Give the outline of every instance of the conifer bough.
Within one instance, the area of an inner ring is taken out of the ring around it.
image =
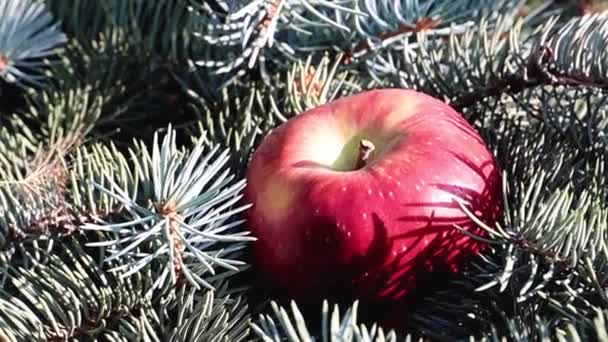
[[[497,163],[479,135],[460,114],[445,103],[419,92],[402,89],[383,89],[369,91],[336,100],[304,112],[278,127],[264,139],[254,154],[247,171],[246,200],[254,205],[246,212],[250,229],[258,240],[252,246],[255,265],[269,282],[278,286],[278,293],[286,297],[309,300],[347,295],[370,301],[394,301],[403,297],[419,286],[420,276],[434,270],[458,271],[462,262],[483,248],[483,241],[470,235],[483,233],[475,222],[480,220],[492,226],[501,213],[501,175]]]
[[[59,24],[55,23],[52,13],[47,9],[44,3],[32,0],[0,0],[0,14],[2,18],[0,22],[0,77],[8,82],[15,83],[20,86],[31,85],[42,85],[45,76],[41,74],[41,69],[48,63],[43,59],[57,53],[62,45],[67,41],[66,35],[59,30]]]

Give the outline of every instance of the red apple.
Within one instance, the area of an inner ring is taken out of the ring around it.
[[[307,111],[280,125],[265,138],[255,152],[248,167],[245,200],[253,205],[247,213],[248,225],[257,240],[252,246],[254,265],[266,280],[291,298],[318,298],[346,292],[364,300],[400,299],[415,287],[421,274],[440,268],[456,271],[464,259],[478,252],[483,245],[454,228],[454,224],[478,234],[482,232],[463,211],[457,201],[463,203],[482,220],[492,224],[501,212],[501,180],[499,168],[482,139],[460,114],[445,103],[416,91],[400,89],[384,89],[369,91],[340,99]]]

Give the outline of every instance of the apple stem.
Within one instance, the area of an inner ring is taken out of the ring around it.
[[[371,154],[375,148],[375,146],[371,141],[364,139],[363,138],[360,142],[359,147],[359,152],[357,160],[355,167],[355,169],[359,169],[367,165],[367,162]]]

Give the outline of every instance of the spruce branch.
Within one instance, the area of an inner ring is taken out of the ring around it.
[[[221,170],[228,160],[227,151],[216,157],[217,148],[206,153],[201,139],[189,153],[177,150],[175,143],[175,132],[170,126],[160,144],[156,133],[151,155],[142,143],[138,149],[131,152],[135,181],[119,183],[117,179],[125,180],[126,173],[116,175],[112,168],[100,173],[102,182],[89,178],[82,172],[79,178],[104,196],[110,197],[121,206],[120,215],[125,218],[114,222],[103,216],[92,219],[96,222],[83,225],[82,229],[112,232],[114,239],[91,244],[95,246],[105,246],[110,253],[106,260],[109,261],[130,255],[136,260],[120,266],[112,270],[123,272],[121,276],[128,276],[158,259],[162,259],[166,266],[155,284],[160,287],[169,279],[169,283],[174,284],[185,279],[197,289],[201,286],[213,289],[210,279],[217,275],[217,267],[237,272],[247,264],[234,258],[247,242],[253,240],[246,231],[237,230],[244,221],[232,219],[250,206],[238,204],[241,198],[240,191],[245,187],[244,179],[233,184],[229,170]],[[154,243],[154,247],[143,248],[147,242]]]
[[[50,146],[40,146],[34,156],[22,155],[23,164],[4,164],[3,171],[0,175],[0,260],[0,284],[5,280],[7,273],[6,265],[27,264],[41,258],[41,253],[29,253],[25,250],[33,246],[38,248],[50,250],[53,246],[54,238],[72,234],[78,224],[78,219],[73,213],[70,206],[65,203],[67,188],[67,155],[76,141],[64,139]],[[11,155],[12,159],[17,155]]]
[[[469,272],[441,292],[432,294],[420,303],[413,305],[415,313],[408,321],[418,330],[437,339],[453,340],[454,336],[484,335],[493,328],[495,341],[506,335],[513,340],[553,338],[570,323],[577,322],[588,329],[596,308],[605,309],[607,303],[601,294],[605,293],[606,235],[608,195],[605,184],[608,179],[605,166],[608,151],[605,136],[608,113],[603,89],[575,86],[545,86],[486,100],[468,108],[466,114],[479,118],[474,123],[504,169],[504,220],[490,227],[483,222],[491,248],[472,264]],[[433,332],[442,332],[439,337]]]
[[[68,36],[73,37],[80,41],[94,40],[100,32],[104,30],[104,26],[107,20],[106,15],[101,3],[97,1],[84,0],[74,1],[70,3],[58,0],[45,0],[49,9],[61,22],[64,31]]]
[[[7,167],[0,177],[0,212],[2,213],[0,221],[0,234],[11,237],[4,243],[22,239],[30,235],[44,235],[54,226],[61,226],[60,222],[66,223],[65,229],[72,225],[71,218],[63,204],[66,190],[66,178],[67,174],[64,156],[74,142],[65,140],[47,148],[40,148],[33,159],[27,162],[24,168],[15,167],[11,168]]]
[[[272,302],[272,315],[261,315],[257,322],[252,323],[253,332],[263,341],[339,341],[410,341],[414,339],[410,333],[401,338],[392,330],[386,334],[381,327],[374,324],[369,329],[366,325],[357,323],[357,315],[358,303],[356,302],[346,312],[344,318],[340,319],[339,308],[335,305],[330,315],[328,303],[324,300],[321,318],[321,326],[320,331],[311,332],[306,321],[300,312],[296,303],[291,301],[291,316],[287,309]],[[464,336],[457,340],[482,341],[489,341],[498,342],[507,340],[521,342],[535,340],[557,340],[561,341],[584,340],[604,340],[606,336],[606,331],[608,311],[595,308],[588,322],[565,321],[557,328],[533,312],[529,312],[533,318],[534,325],[528,325],[524,321],[516,319],[507,319],[508,330],[500,333],[489,321],[490,327],[482,334]],[[453,341],[455,337],[442,337],[439,325],[435,325],[432,334],[432,340],[443,341]],[[470,314],[472,320],[485,318]],[[455,316],[451,319],[463,320],[463,316]],[[451,323],[458,326],[458,322],[451,322],[444,320],[443,323]],[[432,303],[436,305],[441,303]]]
[[[315,1],[291,0],[221,1],[199,0],[21,1],[0,0],[0,6],[19,7],[21,3],[47,4],[71,39],[57,55],[61,41],[47,55],[25,60],[36,68],[20,67],[21,72],[39,77],[48,58],[62,57],[43,77],[50,87],[27,94],[26,106],[0,119],[0,233],[0,340],[57,339],[157,340],[249,340],[252,329],[261,340],[310,340],[325,337],[296,311],[274,305],[273,312],[250,326],[244,290],[226,282],[246,267],[239,254],[251,239],[241,228],[239,194],[247,160],[260,139],[280,123],[312,107],[359,90],[389,86],[416,88],[445,100],[463,112],[487,142],[505,171],[505,217],[498,225],[486,227],[490,247],[451,282],[403,309],[408,331],[435,340],[605,340],[608,278],[608,206],[608,112],[606,104],[606,14],[582,7],[571,14],[574,1],[545,1],[525,14],[521,1]],[[366,328],[353,320],[354,311],[332,326],[328,305],[322,315],[327,332],[337,332],[335,340],[397,340],[394,332],[380,337],[379,327]],[[174,117],[183,108],[164,109],[169,74],[176,75],[188,98],[187,119]],[[65,234],[83,221],[93,231]],[[172,121],[164,139],[150,133]],[[177,130],[185,140],[192,148],[177,148]],[[62,35],[50,21],[40,29]],[[143,139],[127,150],[125,142],[134,137]],[[108,139],[111,134],[114,142],[90,144]]]
[[[607,37],[604,32],[608,26],[608,13],[597,13],[572,19],[558,26],[558,17],[553,17],[544,25],[534,30],[530,29],[525,18],[514,22],[511,17],[503,16],[492,26],[485,17],[480,21],[479,25],[461,32],[452,31],[448,38],[448,44],[423,32],[419,33],[415,41],[401,40],[398,48],[379,51],[375,57],[367,61],[370,75],[383,86],[412,87],[444,99],[457,109],[462,110],[491,98],[497,98],[506,94],[514,94],[530,89],[546,86],[576,86],[606,89],[606,79],[605,50],[599,47],[605,45]]]
[[[396,1],[333,1],[277,0],[271,1],[259,0],[237,5],[225,16],[219,17],[204,3],[193,1],[199,10],[193,21],[198,22],[196,36],[205,45],[209,46],[208,52],[196,60],[195,64],[217,75],[228,75],[224,84],[229,84],[255,67],[259,70],[264,80],[270,81],[269,70],[285,69],[287,65],[283,61],[295,61],[304,59],[312,53],[333,51],[337,53],[343,53],[346,64],[359,64],[375,54],[375,50],[382,48],[392,49],[392,44],[400,40],[412,38],[417,31],[427,31],[433,37],[447,36],[452,28],[460,32],[474,24],[474,20],[496,12],[510,13],[518,8],[518,2],[506,0],[496,1]],[[212,51],[230,51],[227,61],[223,56],[215,56]]]
[[[495,288],[490,288],[484,291],[476,291],[477,288],[488,282],[488,275],[500,269],[498,257],[487,253],[480,258],[466,265],[461,273],[444,283],[439,284],[430,279],[426,288],[421,290],[411,301],[403,305],[403,314],[396,323],[403,325],[411,333],[434,341],[473,340],[481,340],[500,341],[502,337],[509,336],[512,341],[521,341],[517,336],[535,337],[536,333],[530,322],[536,324],[535,315],[539,313],[539,305],[533,301],[522,303],[516,301],[514,291],[506,291],[500,292]]]
[[[608,28],[608,13],[596,13],[571,20],[561,27],[555,28],[558,18],[553,18],[544,27],[532,45],[528,56],[524,57],[525,63],[522,67],[522,72],[517,76],[512,75],[497,83],[480,94],[464,96],[454,102],[454,106],[461,108],[469,106],[481,99],[491,96],[497,96],[506,90],[511,93],[516,93],[528,88],[540,87],[545,85],[558,86],[577,86],[599,88],[604,90],[608,89],[608,76],[605,72],[605,50],[595,48],[604,44],[608,36],[604,33]]]
[[[0,77],[11,83],[16,83],[19,87],[42,86],[46,78],[42,73],[42,69],[47,63],[44,59],[58,53],[61,45],[67,41],[66,36],[58,30],[58,25],[54,23],[53,17],[42,2],[29,0],[1,0],[0,5],[0,12],[3,18],[0,22]]]
[[[608,301],[605,290],[608,278],[606,262],[600,264],[591,260],[589,257],[585,257],[577,267],[558,281],[559,288],[546,298],[548,298],[547,308],[554,316],[561,317],[582,327],[591,328],[594,323],[594,317],[598,310],[605,310],[608,306]]]
[[[600,283],[605,280],[605,266],[599,269],[588,262],[582,262],[579,268],[565,272],[542,291],[541,295],[534,296],[524,301],[518,301],[520,286],[528,281],[527,274],[521,275],[526,268],[521,265],[516,266],[508,288],[502,291],[495,286],[481,291],[476,290],[486,284],[493,274],[498,273],[504,266],[500,259],[503,253],[486,251],[482,257],[467,265],[463,272],[443,285],[430,282],[428,287],[403,306],[403,314],[400,322],[410,333],[435,341],[473,340],[486,341],[522,341],[553,340],[576,324],[576,332],[583,336],[592,336],[603,331],[593,329],[597,311],[605,309],[607,301],[601,298]],[[533,260],[531,263],[540,270],[545,266]]]
[[[318,61],[313,63],[313,56],[309,55],[304,62],[298,61],[293,63],[287,71],[287,75],[280,82],[286,85],[286,96],[279,94],[275,91],[269,94],[273,110],[283,123],[290,117],[339,98],[363,90],[359,84],[361,76],[351,70],[345,70],[340,68],[343,58],[343,54],[339,54],[335,57],[323,56]]]
[[[230,294],[228,283],[224,283],[215,291],[207,290],[202,293],[183,287],[175,293],[175,298],[162,305],[159,311],[160,324],[164,338],[171,341],[239,341],[250,340],[250,320],[248,312],[248,306],[240,293]]]
[[[112,144],[107,145],[93,144],[89,146],[82,146],[73,153],[72,160],[73,165],[70,169],[70,189],[68,201],[74,210],[85,216],[94,217],[103,217],[119,214],[123,204],[115,197],[96,188],[93,183],[104,188],[110,188],[117,183],[121,188],[128,189],[135,195],[138,190],[139,172],[139,164],[129,165],[127,157]],[[141,196],[151,196],[150,192],[143,190]]]
[[[594,340],[603,342],[608,340],[607,331],[608,333],[608,311],[596,308],[594,311],[594,315],[592,325],[583,325],[576,322],[570,322],[563,328],[557,331],[556,338],[561,341],[571,341],[575,340],[584,341],[589,341]]]
[[[140,65],[146,61],[146,53],[136,46],[128,44],[127,38],[117,33],[111,38],[101,34],[98,39],[84,43],[72,40],[64,47],[62,58],[51,65],[47,71],[49,78],[45,89],[30,90],[25,93],[25,106],[16,113],[10,113],[5,123],[7,127],[1,144],[19,138],[18,144],[24,144],[29,153],[34,153],[38,145],[53,145],[56,141],[86,136],[94,129],[114,123],[127,112],[131,114],[131,118],[141,118],[142,114],[136,115],[136,110],[142,103],[142,93],[149,94],[153,86],[150,78],[142,81],[143,75],[150,71],[148,67]],[[154,104],[146,99],[147,111]]]
[[[9,283],[0,289],[0,328],[10,341],[39,340],[61,340],[76,338],[103,336],[104,329],[111,329],[115,322],[123,320],[130,316],[138,316],[143,308],[145,312],[150,305],[149,299],[143,295],[151,285],[151,274],[147,271],[125,278],[118,278],[104,272],[83,248],[81,240],[69,238],[62,241],[55,253],[47,253],[43,261],[34,263],[31,267],[10,267]]]
[[[605,184],[608,178],[605,167],[608,151],[605,138],[607,107],[602,90],[560,86],[529,89],[496,101],[491,100],[470,109],[486,116],[478,125],[482,135],[489,142],[505,172],[504,183],[505,220],[490,227],[481,222],[494,246],[490,253],[495,261],[479,269],[487,278],[476,288],[481,291],[497,291],[501,293],[513,293],[513,300],[522,305],[538,305],[549,303],[568,302],[554,310],[564,313],[580,312],[578,319],[589,319],[591,305],[606,307],[594,294],[601,287],[579,279],[592,279],[592,275],[602,276],[607,259],[608,197]]]
[[[175,71],[173,64],[156,55],[140,43],[131,41],[127,31],[117,28],[108,33],[103,31],[94,40],[83,42],[71,40],[64,50],[64,58],[53,66],[49,71],[55,81],[44,91],[28,93],[27,106],[20,118],[27,120],[27,128],[36,139],[44,142],[70,135],[75,131],[79,131],[86,135],[88,141],[105,140],[113,139],[121,148],[128,145],[133,138],[145,139],[148,143],[155,130],[161,127],[166,127],[168,110],[180,113],[171,97],[169,70]]]
[[[225,88],[222,92],[222,97],[226,100],[231,96],[239,93],[244,102],[235,102],[223,108],[215,103],[210,105],[198,102],[192,104],[192,109],[200,119],[189,130],[189,135],[200,139],[206,147],[220,146],[231,150],[229,164],[231,169],[235,170],[235,177],[242,179],[250,156],[259,139],[269,130],[273,120],[269,118],[259,110],[259,103],[256,99],[260,96],[257,90],[241,91]]]
[[[265,342],[269,342],[283,340],[293,342],[299,341],[310,342],[318,340],[324,342],[335,341],[346,342],[350,341],[371,342],[390,341],[397,342],[397,334],[393,330],[385,332],[381,327],[375,324],[370,327],[357,322],[358,306],[358,301],[354,302],[352,306],[348,308],[341,318],[338,305],[334,305],[330,314],[328,300],[324,300],[322,310],[320,331],[316,333],[311,332],[305,319],[294,301],[290,303],[291,314],[283,307],[272,301],[271,306],[273,315],[267,314],[262,314],[257,322],[252,324],[253,331]],[[407,336],[405,340],[410,340],[412,336]]]
[[[382,86],[395,86],[418,89],[445,100],[460,109],[466,104],[458,105],[459,101],[463,101],[467,104],[493,96],[500,95],[502,91],[517,82],[516,72],[523,63],[517,53],[524,49],[519,39],[524,21],[520,20],[514,23],[510,16],[498,17],[496,24],[491,28],[486,18],[482,18],[479,24],[462,32],[453,32],[446,38],[447,42],[429,37],[423,32],[418,33],[415,41],[401,40],[399,49],[379,51],[374,58],[367,61],[367,66],[371,76]]]
[[[563,275],[580,266],[581,261],[588,258],[598,265],[606,261],[608,249],[606,245],[608,228],[606,207],[605,203],[598,202],[591,192],[585,191],[575,194],[570,187],[551,191],[547,189],[551,176],[541,169],[536,169],[537,176],[519,192],[520,198],[506,205],[517,210],[507,213],[507,227],[498,224],[494,227],[489,227],[475,218],[463,205],[463,210],[480,224],[488,233],[494,241],[500,241],[505,244],[503,269],[499,271],[493,279],[477,289],[481,291],[497,285],[502,293],[511,283],[517,279],[518,294],[517,301],[525,301],[535,296],[547,296],[544,291],[551,291],[552,285],[559,285]]]
[[[75,37],[81,44],[98,39],[101,34],[111,38],[118,33],[126,35],[129,39],[130,44],[137,45],[149,51],[153,51],[163,58],[176,60],[188,55],[188,48],[190,35],[188,31],[189,19],[189,14],[186,0],[171,1],[167,0],[150,1],[132,0],[111,0],[102,2],[91,0],[81,0],[74,3],[57,0],[46,0],[54,14],[62,20],[69,35]]]
[[[350,64],[353,58],[357,56],[364,60],[373,55],[380,49],[392,49],[392,45],[402,40],[413,41],[418,33],[424,33],[427,38],[432,39],[446,38],[450,34],[460,34],[473,27],[476,21],[483,18],[493,23],[496,19],[496,13],[509,14],[514,15],[521,7],[521,2],[508,1],[437,1],[423,2],[419,1],[397,2],[383,1],[377,4],[366,0],[363,5],[369,13],[371,21],[358,18],[361,22],[357,22],[356,26],[359,31],[365,31],[366,35],[352,48],[346,50],[345,63]]]
[[[554,341],[607,341],[606,331],[607,331],[606,319],[608,316],[608,311],[599,309],[595,309],[592,324],[582,324],[579,322],[568,321],[558,328],[552,329],[547,321],[539,317],[534,318],[535,325],[531,326],[522,326],[522,323],[516,323],[512,321],[510,324],[511,330],[508,335],[504,336],[499,335],[494,331],[483,338],[482,340],[498,342],[507,340],[516,341],[529,341],[533,340]],[[524,330],[529,328],[529,331]]]
[[[246,339],[249,335],[249,323],[247,306],[242,297],[244,289],[239,290],[229,287],[227,282],[219,282],[215,291],[207,290],[198,291],[192,287],[182,287],[171,290],[151,291],[153,285],[154,267],[148,267],[128,277],[118,277],[98,264],[99,249],[87,249],[82,246],[88,241],[96,241],[100,236],[73,236],[62,240],[50,251],[44,251],[46,256],[29,266],[10,266],[8,281],[0,289],[0,338],[7,341],[41,340],[56,341],[76,339],[89,339],[129,341],[151,340],[192,341],[207,341],[211,340],[238,341]],[[116,260],[109,263],[110,268],[121,261]],[[28,252],[34,252],[36,248],[29,248]]]

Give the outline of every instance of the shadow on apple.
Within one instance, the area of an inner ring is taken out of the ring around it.
[[[344,308],[349,307],[356,298],[360,301],[359,317],[361,321],[378,322],[386,329],[404,329],[407,324],[408,316],[414,312],[418,300],[436,291],[441,291],[460,270],[460,267],[477,256],[477,252],[483,250],[485,245],[477,240],[472,239],[454,228],[454,224],[478,235],[485,236],[484,231],[477,227],[463,212],[462,218],[444,217],[436,214],[440,208],[459,209],[459,204],[455,201],[449,202],[411,202],[403,203],[402,208],[419,207],[434,208],[430,216],[400,216],[397,220],[402,223],[427,221],[425,224],[397,235],[390,235],[389,223],[378,212],[371,212],[371,218],[373,225],[373,238],[365,254],[352,258],[348,265],[319,265],[319,279],[332,280],[316,285],[325,290],[317,291],[309,297],[304,294],[298,295],[298,305],[303,312],[310,317],[318,316],[323,298],[328,298],[331,303],[338,303]],[[448,184],[435,184],[435,187],[458,197],[485,215],[478,218],[485,222],[497,221],[500,210],[496,200],[491,193],[500,185],[499,178],[486,179],[487,185],[481,191]],[[339,242],[342,238],[332,218],[327,217],[319,220],[311,235],[325,239],[331,234],[330,239],[338,243],[335,250],[340,250]],[[271,298],[285,304],[292,298],[289,294],[281,293],[282,289],[266,279],[257,280],[257,286],[265,289]],[[408,249],[391,258],[394,247],[401,240],[408,240]],[[321,246],[321,241],[311,240],[311,246]],[[480,174],[483,174],[478,167],[468,164]],[[333,256],[326,255],[325,260],[334,260]],[[479,201],[491,198],[483,204]]]
[[[466,205],[479,219],[492,225],[500,217],[502,189],[499,167],[481,138],[462,116],[442,102],[422,94],[405,90],[386,89],[367,92],[340,99],[302,114],[277,128],[262,143],[253,156],[248,173],[248,185],[245,198],[252,202],[248,223],[258,240],[254,243],[252,259],[259,289],[268,297],[281,301],[296,299],[301,308],[315,317],[323,299],[349,306],[355,298],[361,301],[362,317],[368,316],[397,328],[411,310],[409,306],[423,293],[443,284],[484,247],[483,243],[456,230],[456,225],[474,234],[484,234],[462,210],[456,198]]]

